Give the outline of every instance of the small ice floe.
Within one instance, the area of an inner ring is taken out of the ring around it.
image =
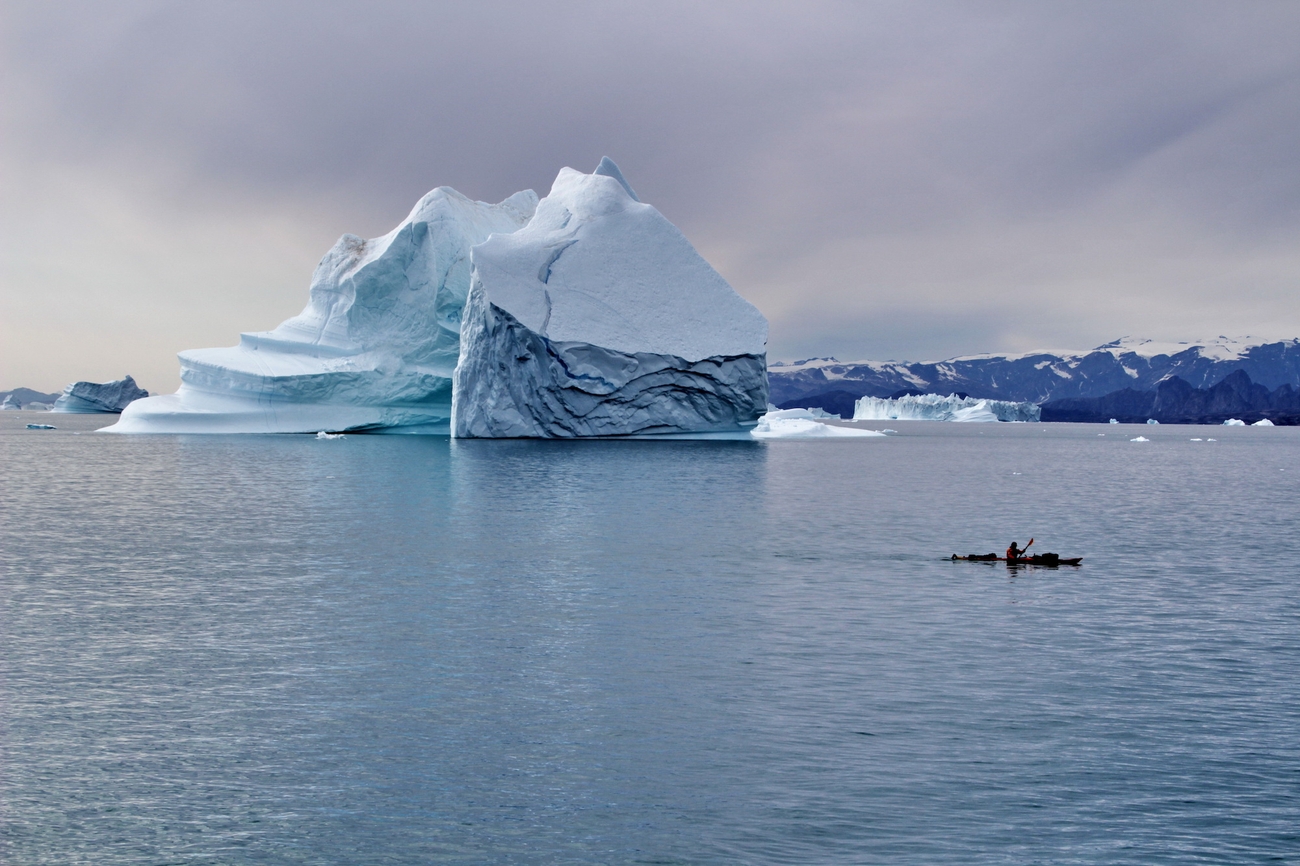
[[[885,428],[880,431],[885,434],[894,433],[898,433],[898,431],[890,428]]]
[[[315,438],[319,440],[327,440],[344,438],[344,434],[333,434],[326,431],[320,431],[316,433]]]
[[[752,437],[763,439],[786,439],[868,437],[885,437],[881,432],[828,425],[816,420],[814,415],[806,409],[791,409],[768,412],[760,418],[757,425],[751,432]]]
[[[1103,434],[1096,434],[1100,437],[1105,437],[1106,434],[1102,433]]]
[[[28,423],[25,429],[40,430],[52,430],[57,428],[53,425],[34,423]]]
[[[1223,422],[1222,426],[1246,426],[1245,422],[1240,419],[1230,418]]]
[[[1020,472],[1014,472],[1010,473],[1014,476],[1018,476],[1023,474]]]
[[[1119,424],[1118,420],[1114,418],[1111,418],[1108,423],[1114,425]]]
[[[1249,426],[1270,427],[1275,426],[1271,420],[1265,418],[1253,423],[1253,424]]]
[[[1191,438],[1190,441],[1198,442],[1203,441],[1201,438]]]
[[[1209,442],[1216,442],[1217,440],[1213,438],[1207,438],[1206,441]]]
[[[1159,425],[1159,421],[1155,419],[1147,419],[1146,423],[1149,425]]]
[[[1139,436],[1128,441],[1135,442],[1146,442],[1151,441],[1144,436]]]

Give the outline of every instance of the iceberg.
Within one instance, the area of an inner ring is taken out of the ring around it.
[[[1269,419],[1265,418],[1253,423],[1253,424],[1249,426],[1270,427],[1275,426],[1274,423]]]
[[[497,233],[473,249],[471,282],[460,333],[460,357],[454,373],[453,436],[470,438],[525,437],[557,438],[730,432],[753,429],[767,407],[766,320],[701,257],[681,232],[654,208],[640,200],[614,163],[605,157],[592,175],[564,168],[526,226],[513,233]]]
[[[803,439],[885,437],[883,432],[828,425],[817,419],[828,417],[824,411],[817,409],[817,414],[806,409],[772,410],[761,416],[750,435],[759,439]]]
[[[1229,418],[1222,422],[1222,426],[1246,426],[1245,422],[1241,419]]]
[[[132,376],[126,375],[123,379],[101,384],[83,381],[68,385],[55,402],[51,411],[58,413],[75,414],[113,414],[121,412],[132,403],[149,396],[148,391],[137,386]]]
[[[953,394],[946,397],[936,394],[926,394],[893,398],[862,397],[856,402],[853,420],[927,420],[960,422],[1039,421],[1040,408],[1035,404],[963,397]]]
[[[461,317],[470,281],[470,249],[495,233],[510,234],[528,222],[537,205],[537,195],[528,189],[495,205],[474,201],[445,186],[426,193],[403,222],[386,235],[369,241],[346,233],[322,259],[312,277],[309,302],[303,312],[268,332],[244,333],[235,347],[192,350],[180,353],[182,386],[176,394],[151,397],[131,403],[109,431],[128,433],[315,433],[319,431],[379,429],[397,432],[449,432],[453,371],[459,358]]]

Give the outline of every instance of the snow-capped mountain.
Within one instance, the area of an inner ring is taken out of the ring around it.
[[[1054,399],[1099,397],[1126,388],[1141,391],[1153,390],[1161,381],[1177,376],[1196,388],[1209,388],[1236,370],[1246,370],[1252,381],[1273,390],[1285,384],[1300,386],[1300,338],[1271,342],[1248,337],[1222,338],[1169,343],[1126,337],[1083,352],[1039,352],[1016,355],[969,355],[936,362],[863,361],[845,363],[829,357],[769,365],[771,401],[778,405],[834,392],[842,395],[886,397],[904,391],[945,394],[964,393],[974,397],[1041,403]]]

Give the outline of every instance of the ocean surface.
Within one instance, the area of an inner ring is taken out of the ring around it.
[[[92,436],[103,418],[3,412],[0,425],[0,860],[7,864],[678,864],[1091,864],[1300,863],[1300,429],[891,422],[887,439],[754,442],[467,441],[401,436]],[[949,561],[950,554],[997,551],[1033,535],[1036,549],[1085,558],[1081,568],[1044,569]],[[32,419],[57,424],[55,431],[26,431]]]

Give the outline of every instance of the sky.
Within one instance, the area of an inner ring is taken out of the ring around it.
[[[402,220],[425,191],[442,184],[489,202],[529,187],[544,195],[561,166],[590,171],[609,154],[644,201],[654,204],[770,322],[769,357],[932,360],[968,353],[1088,348],[1128,334],[1173,341],[1221,334],[1300,337],[1300,2],[979,2],[439,3],[425,2],[0,2],[0,386],[54,391],[75,380],[106,381],[130,373],[154,393],[176,389],[178,350],[236,344],[239,332],[269,329],[304,307],[313,266],[341,233],[378,237]]]

